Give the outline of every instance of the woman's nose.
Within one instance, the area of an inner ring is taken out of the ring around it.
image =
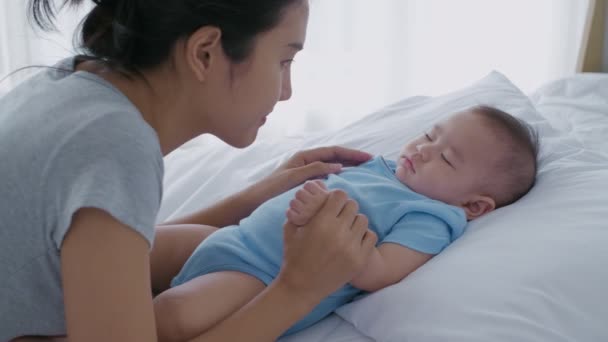
[[[281,93],[279,99],[279,101],[285,101],[291,98],[292,94],[292,90],[290,72],[289,69],[283,77],[281,88]]]
[[[284,86],[282,87],[281,94],[279,100],[280,101],[285,101],[290,99],[292,95],[292,89],[290,84],[286,86]]]

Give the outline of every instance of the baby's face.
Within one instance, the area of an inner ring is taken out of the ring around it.
[[[499,156],[501,149],[498,140],[492,136],[492,132],[482,121],[481,116],[468,112],[460,112],[438,123],[428,131],[407,144],[402,150],[397,161],[396,175],[399,180],[413,190],[428,197],[456,206],[462,206],[480,193],[476,190],[480,189],[480,181],[487,181],[490,169]]]

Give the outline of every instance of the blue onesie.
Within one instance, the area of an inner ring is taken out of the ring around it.
[[[427,254],[436,254],[463,234],[467,222],[464,211],[460,208],[434,200],[414,192],[398,180],[394,174],[396,164],[381,157],[377,157],[358,167],[346,168],[339,174],[329,176],[325,182],[328,189],[342,189],[354,200],[358,202],[361,213],[366,215],[369,220],[369,226],[378,236],[378,244],[392,242]],[[212,234],[197,247],[180,272],[173,280],[172,286],[176,286],[201,275],[221,271],[239,271],[256,277],[268,286],[278,274],[282,264],[283,250],[283,225],[286,218],[285,214],[291,200],[300,187],[296,187],[264,203],[248,217],[241,220],[239,224],[223,228]],[[292,334],[317,322],[362,292],[348,283],[324,300],[309,314],[289,329],[284,335]]]

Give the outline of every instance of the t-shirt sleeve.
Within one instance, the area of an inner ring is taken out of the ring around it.
[[[134,122],[132,116],[116,114],[104,116],[77,129],[67,137],[61,140],[48,162],[44,179],[47,191],[47,203],[53,203],[46,207],[47,228],[55,247],[59,250],[72,221],[73,215],[81,208],[95,208],[103,210],[122,223],[139,233],[152,245],[154,234],[154,227],[162,196],[163,163],[157,139],[150,127],[142,126],[142,122]]]
[[[380,243],[385,243],[389,242],[398,244],[423,253],[432,254],[437,254],[443,250],[451,241],[451,234],[449,225],[441,219],[431,214],[420,212],[413,212],[407,214],[398,222]]]

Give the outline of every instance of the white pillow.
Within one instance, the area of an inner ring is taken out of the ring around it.
[[[582,101],[575,96],[564,98],[565,93],[553,91],[546,96],[537,93],[535,98],[544,99],[543,108],[547,109],[574,103],[562,111],[568,114],[570,130],[558,132],[545,126],[542,130],[543,147],[537,184],[528,195],[513,205],[498,210],[471,223],[463,237],[400,283],[365,297],[338,310],[338,314],[377,341],[455,342],[568,341],[608,341],[606,322],[608,318],[608,223],[608,152],[587,147],[607,146],[599,134],[608,132],[608,116],[593,115],[594,120],[589,122],[587,114],[601,112],[601,102],[586,98]],[[528,116],[531,104],[510,84],[511,94],[500,99],[509,104],[516,102],[522,107],[512,107],[511,113],[529,120],[537,120],[537,115]],[[454,100],[452,95],[431,99],[410,110],[422,121],[428,105]],[[604,97],[603,113],[608,112]],[[483,85],[485,79],[472,88]],[[585,106],[594,110],[585,112]],[[558,123],[558,117],[551,121]]]
[[[597,125],[598,121],[603,122],[608,116],[608,74],[590,73],[585,73],[551,82],[538,89],[530,96],[538,109],[550,122],[557,129],[569,135],[576,134],[586,148],[608,153],[608,128],[604,125]]]
[[[421,96],[408,98],[386,107],[346,127],[335,132],[259,140],[251,146],[241,150],[233,148],[208,135],[196,138],[176,150],[165,158],[165,169],[163,202],[157,219],[158,223],[195,211],[239,190],[261,178],[273,170],[292,154],[299,150],[319,146],[335,144],[362,149],[372,153],[394,158],[405,142],[419,133],[440,118],[471,106],[481,104],[494,105],[525,119],[544,130],[550,130],[545,119],[538,115],[526,97],[501,74],[494,72],[471,86],[444,96],[431,98]]]
[[[379,341],[557,341],[561,340],[586,341],[608,340],[600,324],[608,315],[608,304],[603,290],[608,284],[608,277],[601,266],[608,262],[608,231],[601,222],[608,214],[600,203],[608,203],[606,160],[585,152],[578,141],[570,136],[561,137],[535,109],[527,97],[502,75],[494,72],[467,88],[443,96],[409,98],[381,110],[343,129],[331,133],[260,141],[245,150],[237,150],[215,143],[205,137],[196,139],[167,157],[164,199],[158,221],[182,215],[208,205],[264,176],[297,150],[323,145],[340,144],[395,158],[403,144],[441,118],[468,107],[480,104],[493,105],[526,120],[538,128],[544,140],[538,184],[530,194],[514,205],[499,210],[472,223],[464,236],[438,256],[400,283],[366,297],[339,310],[339,314],[365,334]],[[605,305],[593,305],[600,300]]]

